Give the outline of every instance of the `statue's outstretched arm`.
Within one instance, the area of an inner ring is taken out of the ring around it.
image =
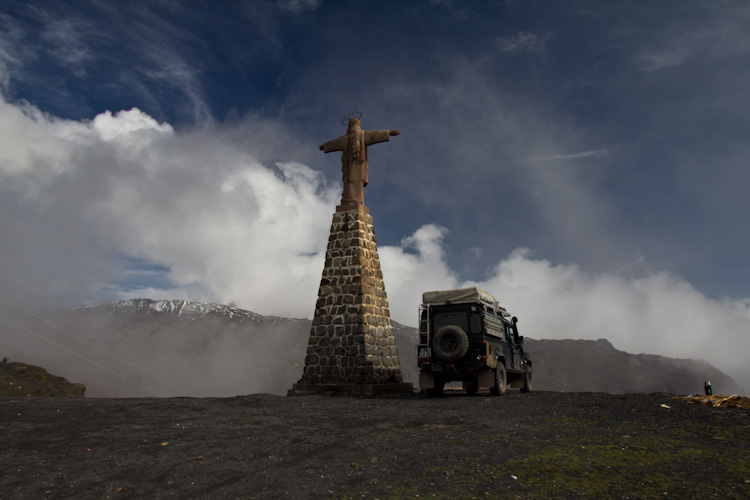
[[[337,151],[343,151],[346,144],[346,135],[345,135],[338,138],[325,143],[320,145],[320,149],[326,153]]]
[[[400,131],[393,129],[395,130],[365,131],[365,145],[367,146],[378,143],[388,141],[390,136],[400,135]]]

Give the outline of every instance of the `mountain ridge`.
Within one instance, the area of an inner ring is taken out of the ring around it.
[[[87,385],[87,395],[97,397],[181,396],[218,397],[257,393],[284,394],[301,377],[312,320],[261,315],[229,305],[178,300],[131,299],[125,301],[90,304],[55,312],[51,321],[58,329],[37,325],[28,325],[91,362],[84,363],[58,350],[47,349],[46,353],[12,352],[12,358],[43,367],[52,372]],[[538,340],[526,338],[525,348],[531,353],[535,371],[535,389],[571,392],[645,393],[664,392],[683,394],[702,392],[704,380],[711,380],[717,392],[735,393],[741,390],[729,376],[703,360],[684,360],[649,354],[633,354],[618,350],[607,340]],[[417,385],[418,371],[414,357],[418,336],[417,329],[393,322],[404,380]],[[75,333],[75,337],[66,336],[60,329]],[[107,369],[97,368],[94,362]]]
[[[180,299],[161,299],[157,300],[142,298],[121,301],[92,303],[73,307],[72,310],[84,313],[89,310],[95,309],[108,308],[115,310],[120,310],[147,313],[151,311],[163,313],[172,313],[176,311],[178,317],[183,314],[195,316],[207,316],[237,318],[241,320],[248,319],[266,322],[273,322],[277,320],[308,321],[304,319],[261,315],[251,311],[224,304],[199,302]]]

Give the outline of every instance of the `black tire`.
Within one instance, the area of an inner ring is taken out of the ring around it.
[[[444,361],[455,361],[460,359],[468,353],[469,343],[469,339],[465,331],[458,326],[448,325],[438,330],[433,339],[433,351],[436,356]]]
[[[444,382],[441,380],[434,380],[434,388],[430,388],[426,389],[428,396],[433,397],[437,397],[442,396],[444,387]]]
[[[463,381],[463,388],[467,395],[471,396],[475,396],[478,392],[479,387],[477,379]]]
[[[491,394],[497,396],[506,394],[507,388],[507,376],[505,368],[500,359],[495,369],[495,386],[490,389]]]
[[[531,366],[527,366],[524,372],[523,388],[521,388],[521,392],[525,393],[532,392],[533,388],[533,370]]]

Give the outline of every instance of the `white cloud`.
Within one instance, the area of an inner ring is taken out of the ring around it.
[[[105,141],[110,141],[120,138],[126,138],[131,136],[134,132],[143,131],[145,132],[154,131],[166,133],[172,133],[174,129],[168,124],[159,124],[156,120],[137,109],[136,107],[128,111],[120,111],[113,115],[109,110],[96,116],[93,121],[93,129],[98,132],[101,138]],[[148,138],[150,135],[143,134],[142,138]],[[136,142],[135,146],[140,145],[140,142]]]
[[[746,353],[750,348],[750,318],[741,304],[708,299],[686,282],[665,272],[651,274],[638,278],[630,278],[613,274],[589,275],[575,265],[555,265],[545,260],[532,260],[527,250],[519,249],[497,265],[493,276],[477,285],[493,293],[499,301],[520,318],[523,333],[533,338],[575,338],[590,339],[607,338],[619,349],[634,353],[642,352],[684,358],[704,359],[734,376],[741,385],[750,386],[750,378],[745,371]]]
[[[78,289],[69,286],[68,301],[80,300],[93,290],[111,289],[112,275],[98,272],[94,261],[105,261],[110,269],[123,264],[96,254],[90,262],[78,262],[94,243],[111,255],[124,254],[166,267],[174,289],[194,300],[235,301],[238,305],[267,314],[290,316],[309,316],[321,270],[328,228],[337,193],[320,174],[299,163],[262,164],[233,144],[217,129],[175,134],[169,124],[160,124],[137,109],[115,113],[104,112],[89,122],[60,121],[44,115],[29,106],[25,111],[4,102],[0,130],[7,131],[0,139],[0,174],[5,198],[17,201],[31,212],[3,210],[2,224],[13,250],[32,259],[33,263],[66,270],[65,277],[79,283]],[[62,228],[73,237],[66,244],[40,245],[38,239],[55,241]],[[22,279],[35,286],[33,264]],[[133,289],[120,292],[119,297],[133,296]],[[310,304],[297,307],[288,304]]]
[[[391,314],[394,319],[404,324],[415,326],[418,305],[421,301],[421,295],[424,291],[456,288],[457,279],[445,262],[442,241],[448,230],[435,225],[424,225],[411,236],[403,239],[399,247],[389,246],[381,246],[378,250]]]
[[[62,121],[46,116],[37,109],[30,106],[14,106],[0,100],[0,139],[2,146],[0,150],[0,174],[32,174],[36,177],[48,170],[59,170],[62,166],[59,160],[69,154],[71,145],[60,137],[75,130],[83,131],[86,127],[80,124]]]

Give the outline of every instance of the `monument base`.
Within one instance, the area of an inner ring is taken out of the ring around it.
[[[371,397],[388,395],[409,394],[415,392],[412,383],[385,383],[383,384],[294,384],[292,389],[288,391],[287,396],[306,396],[313,395],[336,396],[350,396]]]
[[[359,395],[381,394],[392,389],[401,390],[403,380],[375,238],[372,219],[366,207],[362,206],[358,209],[338,212],[333,215],[326,256],[313,318],[303,372],[292,392],[301,391],[306,394],[329,393]],[[350,208],[345,204],[339,207]]]

